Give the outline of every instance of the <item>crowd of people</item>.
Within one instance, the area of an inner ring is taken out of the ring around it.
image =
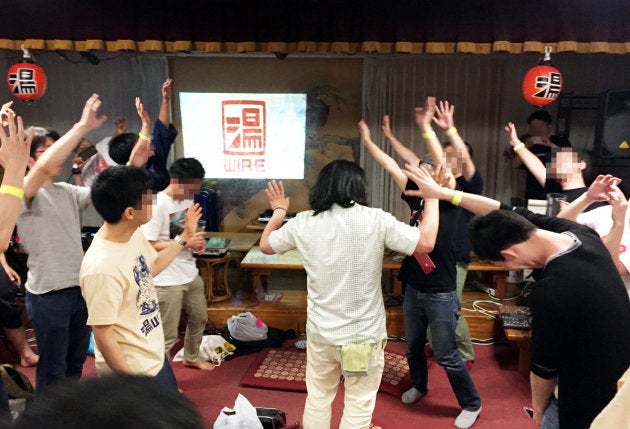
[[[305,429],[331,428],[333,403],[341,376],[345,384],[344,409],[339,429],[369,428],[385,361],[386,321],[381,285],[382,259],[387,248],[405,255],[399,277],[404,289],[403,312],[411,386],[400,398],[409,407],[429,394],[426,343],[445,372],[461,411],[453,422],[458,429],[471,428],[482,414],[482,401],[473,380],[474,350],[465,318],[460,315],[462,293],[472,253],[511,270],[533,269],[535,280],[528,303],[532,314],[531,380],[533,419],[543,428],[589,428],[615,396],[617,381],[630,365],[630,264],[627,199],[619,187],[621,180],[609,175],[598,176],[587,188],[584,173],[586,164],[565,140],[550,135],[550,114],[538,110],[527,119],[529,133],[519,136],[513,122],[504,127],[510,146],[505,155],[528,170],[526,199],[544,198],[548,192],[564,193],[567,200],[556,217],[537,214],[483,196],[483,181],[473,160],[473,150],[455,127],[453,104],[430,97],[414,113],[426,149],[416,154],[394,136],[389,116],[382,117],[382,134],[404,166],[374,142],[367,122],[358,122],[362,145],[397,185],[411,212],[405,223],[381,209],[368,206],[366,173],[354,162],[339,159],[324,166],[309,194],[310,209],[285,222],[291,204],[282,182],[270,181],[265,190],[273,214],[260,237],[260,249],[269,254],[298,250],[307,274],[307,395],[302,423]],[[171,79],[162,84],[162,104],[154,126],[139,97],[134,103],[142,125],[138,133],[128,133],[125,118],[117,118],[115,135],[96,144],[94,156],[82,158],[86,135],[106,122],[97,93],[88,99],[77,123],[64,135],[39,127],[26,128],[7,102],[0,113],[0,164],[4,170],[0,193],[0,253],[5,252],[15,225],[28,256],[28,275],[23,279],[0,257],[1,321],[24,366],[36,366],[35,402],[15,423],[16,427],[37,427],[34,422],[55,420],[75,395],[87,398],[102,386],[67,381],[80,379],[92,333],[95,345],[95,364],[104,386],[128,386],[124,398],[153,392],[156,403],[170,401],[180,412],[180,427],[202,427],[193,407],[180,393],[169,360],[183,309],[187,317],[184,345],[184,365],[210,371],[214,366],[200,358],[199,349],[207,319],[206,297],[193,254],[205,248],[204,233],[197,230],[202,209],[192,201],[206,173],[196,158],[180,158],[167,168],[167,159],[177,131],[170,122]],[[35,332],[38,355],[27,344],[12,288],[24,280],[26,310]],[[91,204],[104,221],[85,254],[81,241],[81,213]],[[64,162],[73,155],[73,184],[55,181]],[[0,420],[11,421],[6,393],[0,382]],[[93,413],[82,427],[108,422]],[[446,135],[442,144],[433,126]]]

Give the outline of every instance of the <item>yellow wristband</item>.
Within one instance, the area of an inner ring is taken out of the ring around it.
[[[522,142],[520,142],[513,147],[513,151],[516,152],[525,146],[526,145]]]
[[[129,166],[131,166],[131,164],[132,166],[131,161],[126,161],[128,162],[124,165]]]
[[[453,126],[449,128],[444,132],[448,135],[452,135],[457,133],[457,128]]]
[[[436,136],[436,134],[433,130],[425,132],[422,133],[422,137],[425,139],[429,139]]]
[[[147,140],[145,141],[149,141],[153,140],[151,138],[147,136],[142,133],[139,133],[138,135],[140,139]]]
[[[459,206],[462,200],[463,192],[461,191],[455,191],[455,193],[453,196],[451,203],[455,206]]]
[[[0,185],[0,194],[6,194],[11,195],[19,199],[20,200],[22,200],[24,196],[24,190],[20,188],[10,185]]]

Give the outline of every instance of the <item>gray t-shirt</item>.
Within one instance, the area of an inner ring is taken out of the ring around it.
[[[35,295],[79,285],[79,272],[83,255],[80,216],[81,212],[90,202],[90,188],[76,186],[60,182],[45,186],[39,189],[28,205],[23,201],[18,222],[18,232],[25,250],[29,255],[27,264],[29,269],[25,286],[28,291]]]

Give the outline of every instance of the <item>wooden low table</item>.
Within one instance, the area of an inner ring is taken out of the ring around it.
[[[528,377],[530,370],[530,353],[531,331],[527,330],[511,329],[504,329],[504,332],[507,339],[516,343],[518,347],[519,353],[518,370],[523,376]]]
[[[239,264],[244,255],[249,251],[260,238],[260,234],[254,233],[206,232],[206,237],[210,238],[215,237],[227,238],[231,240],[229,245],[227,254],[223,256],[213,256],[197,255],[197,263],[200,273],[205,283],[206,298],[208,302],[217,302],[229,300],[232,296],[228,281],[228,269],[231,262]]]

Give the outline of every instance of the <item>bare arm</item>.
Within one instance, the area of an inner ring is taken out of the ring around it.
[[[406,175],[418,185],[419,190],[409,190],[405,191],[406,195],[416,196],[424,198],[434,198],[445,201],[453,202],[456,195],[460,195],[458,205],[476,214],[482,214],[500,208],[500,202],[484,196],[457,191],[448,187],[439,186],[434,180],[428,180],[419,167],[407,164],[404,171]],[[439,166],[435,168],[439,170],[443,167]]]
[[[151,121],[149,113],[145,110],[140,98],[141,97],[136,97],[135,102],[136,108],[142,124],[141,129],[138,135],[138,140],[134,146],[130,155],[129,164],[139,167],[144,167],[153,153],[153,149],[151,141],[151,135],[150,131]]]
[[[167,128],[170,123],[170,102],[172,94],[172,84],[173,80],[168,77],[162,86],[162,103],[160,109],[158,118]]]
[[[273,213],[261,236],[259,244],[262,252],[266,254],[276,254],[269,242],[269,235],[274,231],[281,227],[288,211],[290,203],[290,197],[285,197],[284,189],[282,181],[277,182],[274,180],[268,183],[265,193],[273,210]]]
[[[575,221],[580,213],[581,213],[591,204],[598,201],[610,201],[611,197],[611,193],[617,192],[611,187],[621,182],[621,180],[611,175],[598,175],[589,188],[589,189],[575,200],[569,204],[561,206],[558,216],[559,217]]]
[[[29,157],[30,147],[33,136],[32,128],[25,134],[22,119],[10,109],[12,101],[2,106],[0,113],[0,164],[4,169],[4,174],[1,185],[0,198],[0,241],[0,252],[6,251],[15,225],[18,217],[22,197],[20,194],[24,187],[24,175]]]
[[[436,110],[435,97],[427,97],[424,107],[419,107],[415,108],[415,112],[416,122],[422,134],[426,147],[428,153],[430,154],[435,165],[444,165],[442,146],[435,133],[432,127],[432,123]]]
[[[130,374],[133,373],[128,365],[123,351],[119,344],[116,340],[113,325],[94,325],[92,328],[96,345],[103,356],[108,366],[115,372]]]
[[[43,153],[26,176],[24,180],[24,189],[26,198],[31,199],[46,180],[54,174],[55,169],[63,163],[84,136],[89,132],[99,127],[107,118],[105,115],[99,115],[98,111],[101,105],[101,101],[97,94],[93,94],[87,101],[84,107],[81,118],[72,128]]]
[[[532,407],[534,411],[534,415],[533,418],[538,425],[541,424],[544,411],[552,395],[557,384],[557,378],[549,379],[544,379],[530,372],[530,382],[532,394]]]
[[[409,163],[417,166],[420,160],[416,154],[411,150],[402,144],[393,134],[391,130],[390,123],[390,119],[389,115],[384,115],[383,120],[382,129],[383,133],[396,153],[403,159],[404,163]]]
[[[628,206],[628,202],[624,195],[616,185],[612,185],[613,191],[611,193],[609,202],[612,207],[612,213],[613,225],[608,234],[604,237],[603,242],[608,250],[619,273],[622,275],[629,274],[627,269],[620,259],[620,251],[621,241],[624,231],[626,223],[626,213]]]
[[[509,122],[504,129],[509,139],[510,144],[514,150],[517,156],[512,160],[512,166],[517,167],[515,160],[519,159],[526,167],[543,188],[545,186],[546,178],[546,166],[541,162],[539,158],[530,151],[524,143],[520,141],[517,134],[513,123]]]
[[[472,178],[476,171],[476,167],[462,138],[454,125],[454,112],[455,106],[450,105],[448,101],[440,101],[439,105],[436,108],[437,117],[433,117],[433,121],[441,128],[445,131],[451,144],[456,151],[458,156],[461,160],[462,164],[462,175],[468,182]]]
[[[10,280],[14,282],[18,285],[22,284],[21,283],[21,279],[18,273],[9,265],[7,261],[4,253],[0,253],[0,264],[3,268]]]
[[[183,246],[175,241],[166,243],[165,247],[159,251],[157,256],[154,261],[150,264],[149,269],[152,276],[156,276],[173,261],[178,254],[182,250]],[[186,243],[188,246],[188,240],[195,239],[198,221],[201,217],[202,211],[200,205],[195,202],[187,211],[184,231],[179,235]]]
[[[393,178],[399,189],[404,190],[406,186],[407,178],[400,167],[393,158],[392,158],[382,150],[372,141],[369,128],[366,122],[362,120],[358,123],[359,129],[363,144],[377,162],[382,167],[387,171],[389,175]]]

